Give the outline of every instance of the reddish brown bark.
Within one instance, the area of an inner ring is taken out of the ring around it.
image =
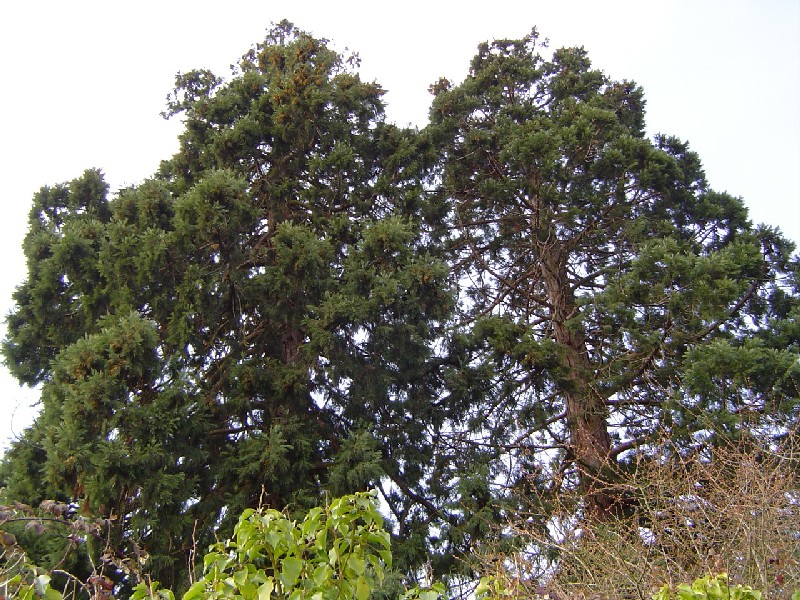
[[[587,517],[602,520],[610,517],[617,503],[602,475],[607,469],[611,452],[611,442],[606,421],[607,411],[603,398],[594,391],[591,384],[593,370],[589,358],[584,332],[569,323],[579,313],[573,290],[570,284],[566,266],[566,252],[555,236],[555,232],[551,231],[547,244],[540,245],[541,271],[551,312],[550,316],[554,340],[560,346],[562,353],[562,363],[566,375],[563,393],[570,440],[570,449],[579,473],[581,488],[583,492]]]

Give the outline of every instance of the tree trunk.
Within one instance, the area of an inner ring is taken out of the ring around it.
[[[584,331],[569,325],[569,321],[578,315],[574,292],[570,285],[566,267],[566,252],[551,229],[548,244],[540,244],[539,251],[541,269],[551,309],[552,336],[563,352],[561,359],[566,376],[562,389],[570,438],[570,449],[578,469],[581,489],[584,496],[586,516],[591,519],[604,520],[612,515],[617,502],[603,476],[607,469],[611,448],[611,443],[606,420],[606,407],[603,399],[593,390],[591,383],[593,370],[589,360]]]

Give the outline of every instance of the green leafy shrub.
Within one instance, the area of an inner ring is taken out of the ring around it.
[[[380,588],[392,566],[390,535],[385,531],[374,493],[358,493],[333,500],[328,506],[313,508],[300,523],[273,509],[247,509],[240,517],[232,539],[215,544],[204,557],[204,574],[183,596],[183,600],[239,599],[244,600],[334,600],[340,598],[367,600]],[[10,534],[3,533],[3,562],[0,568],[0,598],[62,600],[62,593],[50,587],[50,574],[32,564]],[[665,585],[653,596],[652,600],[764,600],[764,595],[748,586],[728,584],[728,575],[724,573],[700,578],[691,584]],[[522,597],[506,577],[499,576],[482,577],[474,593],[475,598],[482,600]],[[427,588],[413,587],[389,596],[407,600],[439,600],[447,597],[445,585],[437,582]],[[170,589],[162,589],[157,582],[142,582],[135,589],[130,600],[175,600],[175,595]],[[95,588],[92,598],[112,598],[110,590],[101,595]],[[800,591],[795,591],[790,600],[800,600]]]
[[[22,600],[32,600],[36,598],[44,598],[48,600],[60,600],[64,597],[60,592],[50,587],[51,577],[42,569],[32,564],[24,553],[15,548],[8,547],[16,544],[10,543],[6,546],[5,541],[11,541],[4,532],[4,548],[2,554],[2,567],[0,567],[0,598],[16,598]]]
[[[709,575],[695,580],[693,584],[681,584],[673,591],[669,585],[664,585],[657,593],[652,596],[653,600],[762,600],[763,596],[761,592],[754,590],[748,586],[744,586],[740,584],[729,586],[727,575],[723,573],[716,575]],[[800,599],[800,592],[795,592],[791,598],[794,600],[796,596]]]
[[[273,509],[246,509],[240,517],[231,540],[217,544],[204,556],[204,574],[183,596],[184,600],[229,598],[247,600],[263,600],[277,598],[319,600],[350,598],[365,600],[381,585],[392,564],[389,533],[383,528],[383,519],[378,510],[374,493],[358,493],[333,500],[329,506],[312,508],[300,523]],[[155,599],[174,600],[172,592],[160,589],[156,583],[141,583],[135,590],[131,600]],[[434,584],[429,588],[404,590],[401,597],[405,599],[436,600],[445,594],[444,584]]]

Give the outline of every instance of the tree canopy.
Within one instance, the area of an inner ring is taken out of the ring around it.
[[[798,423],[798,262],[791,244],[774,229],[750,224],[742,200],[710,189],[697,156],[686,143],[668,135],[645,138],[643,91],[632,82],[612,80],[592,67],[584,49],[559,49],[546,59],[538,53],[536,31],[522,40],[502,40],[481,45],[466,79],[456,87],[443,80],[436,85],[430,127],[440,141],[441,199],[451,207],[447,214],[449,262],[459,282],[460,324],[455,330],[470,348],[471,366],[485,385],[471,428],[474,443],[509,449],[521,471],[509,475],[526,477],[539,468],[561,479],[575,474],[587,492],[587,512],[601,516],[614,509],[618,497],[592,488],[609,484],[601,473],[628,452],[664,434],[692,445],[714,442],[715,436],[743,435],[757,430],[782,437]],[[548,465],[541,456],[556,457]]]
[[[615,473],[661,435],[691,453],[722,438],[795,436],[800,392],[800,292],[794,247],[775,229],[750,223],[742,199],[713,191],[688,143],[667,135],[645,137],[644,92],[632,82],[612,80],[592,66],[584,49],[544,50],[535,30],[523,39],[482,43],[463,83],[435,82],[429,124],[423,129],[402,128],[385,121],[381,87],[358,77],[358,57],[336,54],[327,44],[283,21],[242,57],[227,81],[204,69],[179,74],[164,115],[184,119],[179,150],[146,181],[111,195],[99,169],[35,194],[24,245],[30,274],[17,289],[3,349],[7,365],[21,382],[41,386],[42,410],[36,422],[4,457],[0,475],[9,496],[29,504],[55,498],[113,520],[120,553],[146,552],[151,576],[175,590],[187,585],[193,552],[231,529],[242,510],[261,505],[302,513],[333,495],[378,487],[397,542],[395,564],[411,573],[425,563],[441,574],[464,570],[458,558],[495,534],[508,511],[531,501],[530,490],[549,493],[576,486],[583,492],[583,517],[602,520],[625,513],[625,497],[615,489]]]

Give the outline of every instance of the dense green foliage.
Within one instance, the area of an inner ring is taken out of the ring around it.
[[[99,169],[35,194],[24,245],[30,275],[18,288],[3,348],[8,366],[21,382],[42,387],[42,413],[2,461],[0,481],[11,497],[35,506],[44,499],[65,501],[113,521],[109,542],[123,556],[147,556],[145,573],[178,593],[188,587],[196,550],[232,533],[237,515],[261,504],[303,515],[328,497],[378,487],[395,540],[397,569],[413,575],[425,564],[438,574],[474,576],[460,559],[497,534],[508,512],[576,485],[583,493],[582,515],[601,520],[628,513],[631,500],[616,488],[618,474],[656,435],[672,437],[679,451],[696,451],[723,438],[794,436],[800,403],[800,280],[792,245],[776,230],[751,224],[741,200],[709,189],[699,159],[684,142],[670,136],[644,137],[644,94],[633,82],[616,82],[592,67],[583,49],[561,49],[542,57],[536,31],[523,39],[482,44],[463,83],[436,82],[429,126],[421,130],[400,128],[384,121],[381,86],[359,79],[357,62],[284,21],[241,58],[228,82],[203,69],[179,75],[164,115],[184,120],[179,151],[148,180],[111,196]],[[109,573],[121,590],[130,590],[139,576],[113,568]],[[536,511],[540,524],[546,519],[546,500]]]
[[[263,600],[274,598],[319,600],[345,598],[358,599],[400,598],[407,600],[436,600],[445,597],[445,585],[437,582],[429,586],[408,588],[391,570],[392,558],[390,535],[383,526],[384,520],[378,509],[375,492],[362,492],[335,499],[323,507],[312,507],[300,523],[273,509],[247,509],[241,514],[228,541],[215,543],[202,558],[202,575],[182,596],[183,600],[225,598]],[[110,597],[112,582],[101,573],[96,572],[78,587],[63,594],[51,586],[51,577],[46,570],[32,563],[12,534],[3,533],[0,563],[0,591],[1,597],[63,599],[84,590],[94,600]],[[175,600],[174,591],[147,577],[131,592],[130,599]],[[22,519],[42,527],[53,518],[42,515],[34,516],[30,510],[17,508],[4,511],[0,526]],[[93,534],[98,532],[93,527],[76,527],[84,521],[69,518],[67,506],[58,509],[60,524],[71,524],[76,531]]]
[[[329,506],[312,508],[301,522],[293,522],[276,510],[246,510],[240,517],[231,540],[226,543],[219,543],[203,558],[204,574],[183,596],[183,600],[227,598],[247,599],[278,598],[319,600],[345,598],[365,600],[377,594],[383,597],[386,572],[392,565],[390,537],[383,527],[383,521],[374,498],[368,493],[360,493],[333,500]],[[444,593],[444,586],[437,584],[431,588],[405,590],[397,583],[393,596],[406,599],[437,600]],[[131,599],[174,597],[153,583],[145,583],[138,585]]]
[[[697,580],[691,584],[680,584],[675,592],[665,585],[658,593],[653,596],[653,600],[709,600],[713,599],[738,600],[761,600],[763,596],[759,591],[753,590],[748,586],[737,585],[729,586],[725,574],[715,576],[707,576]],[[798,595],[794,593],[793,598]]]
[[[773,229],[751,225],[741,199],[709,189],[698,157],[681,140],[660,134],[653,142],[644,136],[644,94],[634,83],[613,81],[592,67],[584,49],[559,49],[548,59],[539,54],[537,33],[521,39],[482,44],[466,79],[456,87],[444,80],[435,85],[430,129],[441,147],[441,195],[450,207],[447,217],[452,266],[460,284],[460,324],[455,330],[469,353],[472,378],[464,393],[484,394],[474,405],[466,445],[505,451],[492,469],[493,481],[531,481],[531,476],[560,481],[579,480],[586,493],[586,513],[602,518],[621,509],[604,471],[629,451],[664,433],[690,447],[702,437],[713,443],[715,436],[738,436],[759,428],[783,436],[797,424],[799,387],[798,260],[790,255],[794,246]]]
[[[447,598],[445,585],[438,582],[426,588],[416,587],[408,590],[399,580],[387,585],[386,574],[392,563],[390,535],[383,527],[383,521],[373,493],[358,493],[333,500],[328,506],[311,508],[301,522],[292,521],[281,512],[271,509],[245,509],[234,528],[233,537],[226,542],[215,543],[203,557],[203,576],[182,595],[183,600],[200,600],[221,598],[263,600],[274,598],[318,600],[348,598],[359,600],[390,597],[406,600],[436,600]],[[3,563],[0,567],[0,591],[17,598],[60,600],[66,596],[50,586],[51,576],[29,561],[19,548],[8,550],[15,542],[4,539]],[[652,596],[653,600],[708,600],[717,599],[762,600],[762,593],[742,584],[730,585],[725,573],[698,578],[693,584],[664,585]],[[522,597],[502,579],[490,576],[481,578],[474,591],[476,600],[496,600]],[[175,593],[148,578],[133,589],[130,600],[175,600]],[[91,596],[98,600],[109,596],[95,585]],[[791,595],[793,600],[800,596],[800,590]]]
[[[184,581],[193,530],[202,546],[210,543],[217,528],[229,529],[236,514],[260,501],[301,511],[319,503],[325,491],[337,494],[363,488],[387,474],[410,492],[420,487],[420,468],[431,461],[426,419],[408,420],[434,399],[427,362],[451,302],[446,267],[429,249],[419,208],[423,190],[412,144],[414,133],[383,123],[380,87],[362,82],[326,44],[282,23],[240,61],[235,77],[226,84],[203,70],[181,75],[169,110],[186,119],[180,150],[153,179],[109,199],[101,173],[93,169],[67,185],[43,189],[35,198],[25,244],[30,276],[16,293],[5,350],[9,366],[22,382],[43,384],[41,414],[35,427],[8,453],[6,485],[33,504],[45,497],[80,500],[97,513],[120,515],[119,543],[136,542],[149,552],[154,575],[165,582]]]

